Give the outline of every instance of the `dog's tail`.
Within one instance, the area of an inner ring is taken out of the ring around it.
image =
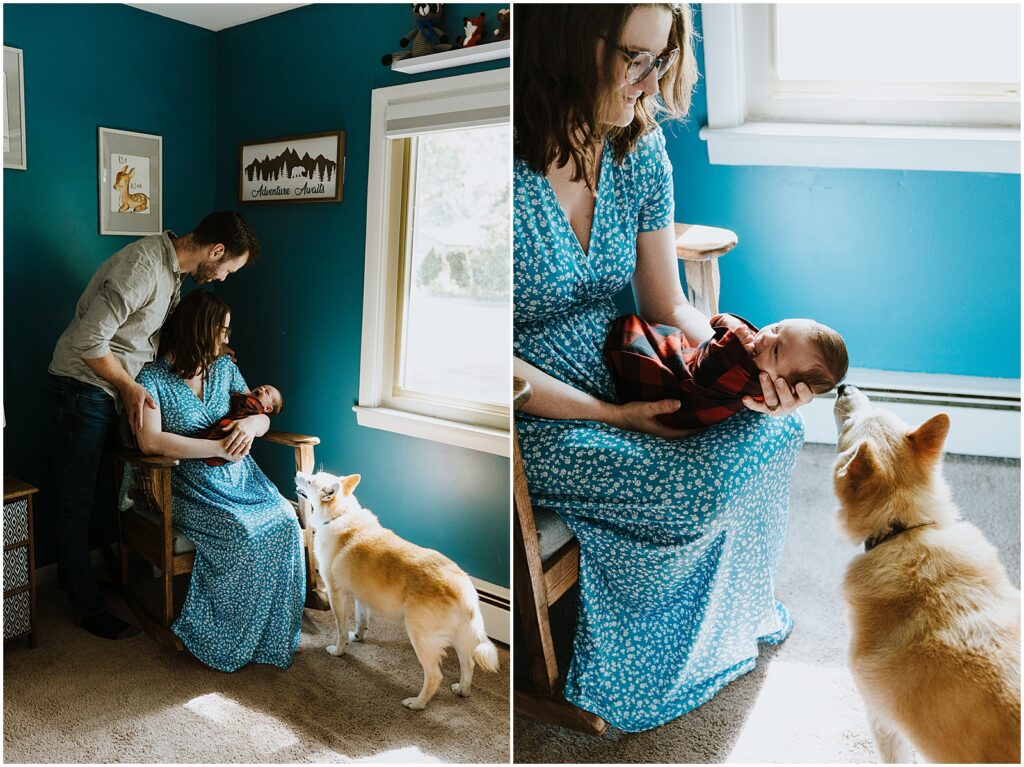
[[[479,606],[479,598],[475,589],[467,577],[463,595],[469,612],[467,627],[470,641],[465,644],[472,646],[472,655],[475,662],[486,671],[493,672],[498,670],[498,656],[497,649],[487,636],[483,618]]]
[[[473,657],[477,664],[486,671],[493,672],[498,671],[498,655],[497,650],[486,634],[482,617],[478,606],[474,611],[471,624],[475,639],[477,643],[473,651]]]

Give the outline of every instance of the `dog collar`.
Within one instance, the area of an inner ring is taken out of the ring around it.
[[[920,527],[935,524],[934,522],[923,523],[907,527],[897,521],[893,526],[886,531],[876,536],[871,537],[864,542],[864,548],[865,552],[869,551],[884,542],[904,532]]]

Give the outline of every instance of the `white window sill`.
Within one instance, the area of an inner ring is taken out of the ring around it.
[[[708,143],[709,162],[714,165],[755,165],[1013,173],[1020,174],[1020,130],[1016,128],[996,128],[761,122],[747,122],[739,126],[720,128],[702,127],[699,136]]]
[[[509,431],[466,424],[407,412],[384,407],[368,407],[356,405],[352,408],[356,414],[359,425],[388,431],[506,457],[511,457],[511,440]]]
[[[393,62],[391,66],[393,71],[411,74],[455,67],[510,57],[510,40],[505,40],[437,53],[408,58]]]

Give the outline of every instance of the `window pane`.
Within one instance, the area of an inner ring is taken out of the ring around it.
[[[909,5],[905,4],[811,5],[782,3],[776,5],[776,69],[779,80],[897,83],[1018,83],[1020,78],[1020,7],[1016,4]]]
[[[410,240],[406,252],[408,280],[402,355],[397,384],[405,389],[446,398],[508,405],[510,397],[511,366],[509,293],[510,285],[510,137],[508,125],[424,135],[415,139]]]

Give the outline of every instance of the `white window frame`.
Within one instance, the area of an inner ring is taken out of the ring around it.
[[[394,378],[401,306],[400,290],[403,211],[400,196],[393,193],[394,186],[403,184],[402,142],[393,140],[430,132],[510,123],[510,70],[506,68],[372,90],[363,311],[360,369],[359,404],[353,407],[360,425],[509,457],[511,453],[510,418],[479,417],[469,407],[461,415],[442,406],[433,407],[428,397],[409,396],[395,389]],[[474,420],[489,421],[490,425],[466,422]]]
[[[774,4],[702,4],[702,10],[708,121],[699,134],[707,142],[710,164],[893,169],[1010,173],[1020,173],[1019,93],[1007,100],[1012,106],[995,104],[983,120],[1001,122],[1016,109],[1016,125],[880,124],[852,122],[828,107],[827,93],[821,100],[770,91]],[[877,99],[865,112],[879,114],[893,106],[894,100]],[[834,115],[830,121],[820,121],[829,111]]]

